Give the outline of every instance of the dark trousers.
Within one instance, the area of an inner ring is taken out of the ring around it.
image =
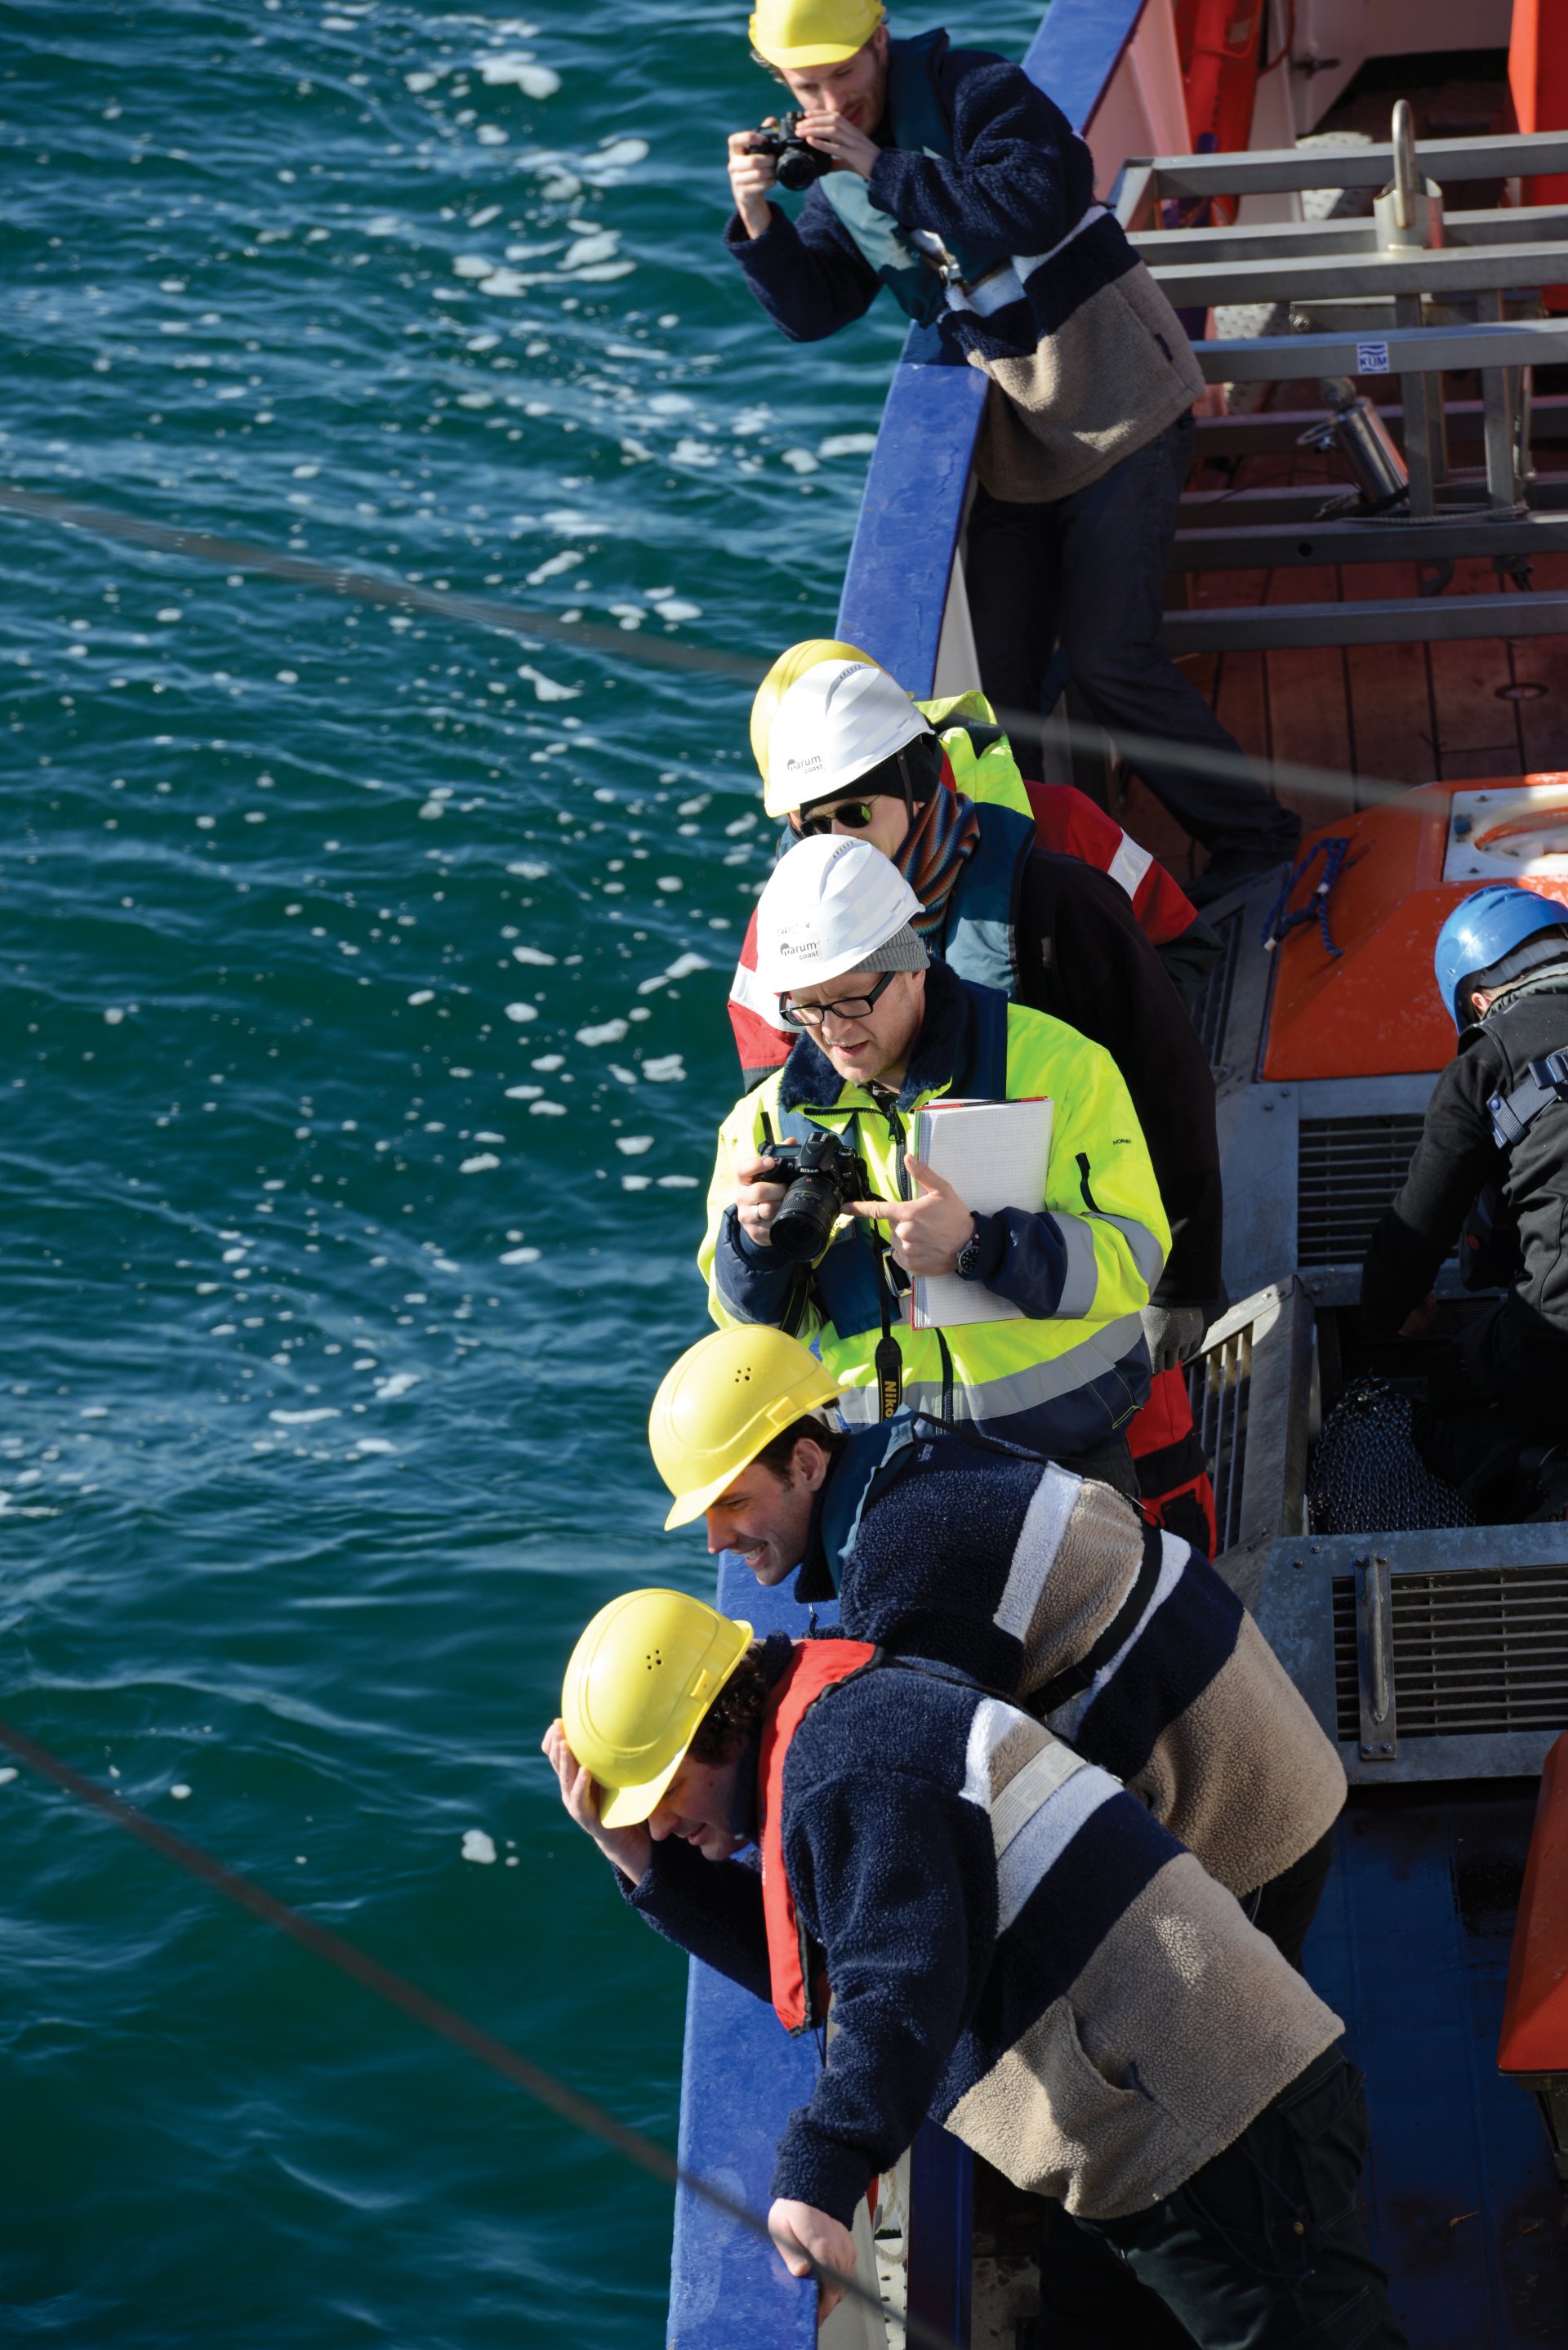
[[[1251,1923],[1271,1939],[1293,1968],[1301,1972],[1303,1941],[1317,1908],[1332,1863],[1335,1831],[1332,1828],[1296,1862],[1253,1892],[1241,1898],[1241,1906]]]
[[[1059,2205],[1050,2205],[1041,2249],[1043,2314],[1037,2335],[1044,2350],[1409,2350],[1392,2310],[1386,2277],[1367,2247],[1356,2197],[1368,2129],[1361,2075],[1337,2044],[1318,2058],[1266,2107],[1242,2136],[1154,2209],[1113,2221],[1073,2220]]]
[[[1450,1381],[1449,1393],[1464,1394],[1468,1387],[1469,1401],[1500,1406],[1517,1417],[1521,1426],[1542,1436],[1561,1437],[1568,1432],[1568,1334],[1521,1293],[1511,1292],[1464,1335],[1458,1378]]]
[[[1482,1522],[1508,1521],[1526,1506],[1519,1482],[1519,1455],[1527,1446],[1561,1445],[1568,1439],[1568,1336],[1517,1293],[1508,1295],[1438,1358],[1429,1368],[1428,1399],[1413,1413],[1412,1434],[1427,1467],[1462,1493]]]
[[[998,708],[1039,712],[1045,675],[1058,638],[1070,663],[1073,679],[1096,722],[1112,735],[1142,734],[1194,751],[1238,754],[1238,744],[1159,643],[1167,561],[1192,453],[1193,421],[1186,415],[1082,491],[1043,505],[1004,503],[978,489],[969,525],[966,574],[984,692]],[[1126,761],[1189,833],[1212,852],[1258,864],[1291,856],[1301,825],[1258,783],[1212,775],[1142,751]]]

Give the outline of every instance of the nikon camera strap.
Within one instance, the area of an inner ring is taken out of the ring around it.
[[[874,1356],[879,1421],[890,1420],[899,1409],[903,1392],[903,1365],[901,1350],[894,1334],[892,1307],[897,1293],[893,1274],[891,1241],[873,1226],[868,1236],[876,1264],[882,1334]],[[898,1162],[901,1167],[903,1129],[893,1097],[874,1084],[868,1088],[888,1123],[898,1151]],[[906,796],[909,797],[909,780],[900,754],[900,772],[903,776]]]
[[[903,1390],[903,1367],[901,1350],[892,1326],[892,1284],[888,1265],[890,1245],[878,1234],[873,1243],[881,1319],[881,1335],[874,1357],[878,1400],[878,1419],[883,1421],[890,1420],[899,1409]]]

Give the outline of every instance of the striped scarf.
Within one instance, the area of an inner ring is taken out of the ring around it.
[[[922,911],[911,918],[911,926],[921,938],[930,940],[945,924],[948,899],[979,838],[980,816],[975,803],[943,782],[920,806],[894,861],[920,900]]]

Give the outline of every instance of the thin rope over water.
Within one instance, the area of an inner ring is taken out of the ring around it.
[[[122,541],[188,560],[244,571],[403,611],[419,611],[527,639],[556,641],[625,661],[692,674],[717,675],[754,689],[766,674],[766,665],[741,653],[654,638],[629,641],[629,632],[403,580],[1,484],[0,513]],[[1135,770],[1143,758],[1210,778],[1229,778],[1331,799],[1355,809],[1407,799],[1412,786],[1386,778],[1247,756],[1118,730],[1114,747]],[[1099,726],[1076,723],[1058,710],[1050,717],[999,707],[996,719],[1012,740],[1051,743],[1102,757],[1107,738]]]
[[[5,1720],[0,1720],[0,1746],[229,1901],[294,1939],[318,1959],[523,2091],[574,2127],[597,2138],[666,2186],[678,2187],[773,2248],[774,2241],[763,2219],[685,2168],[662,2146],[614,2116],[398,1972],[136,1809],[120,1795],[84,1774]],[[856,2279],[835,2275],[847,2295],[904,2327],[909,2343],[927,2350],[958,2350],[951,2338],[911,2313],[901,2318]],[[827,2273],[813,2262],[813,2274],[820,2282]]]
[[[773,2242],[763,2218],[682,2167],[668,2149],[616,2117],[400,1974],[153,1820],[1,1719],[0,1746],[234,1906],[278,1930],[374,1996],[480,2063],[573,2127],[595,2137],[666,2187],[677,2187],[770,2247]],[[740,689],[755,689],[766,665],[746,654],[624,631],[371,572],[11,485],[0,484],[0,515],[119,541],[159,555],[257,576],[362,603],[434,617],[527,640],[557,642],[622,663],[731,681]],[[1284,761],[1253,760],[1120,731],[1114,748],[1135,769],[1145,756],[1207,776],[1265,783],[1356,808],[1409,799],[1410,785]],[[1100,728],[1066,718],[998,708],[995,718],[1017,742],[1043,742],[1103,757],[1107,739]],[[912,2313],[900,2321],[912,2350],[956,2350],[950,2339]],[[886,2318],[894,2314],[857,2279],[838,2279],[846,2295]]]

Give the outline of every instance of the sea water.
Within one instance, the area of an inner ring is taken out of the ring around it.
[[[771,860],[737,678],[652,665],[660,647],[720,648],[763,663],[797,636],[828,632],[899,324],[888,303],[830,345],[794,348],[773,332],[723,255],[722,132],[755,120],[776,94],[745,56],[744,4],[446,10],[400,0],[184,0],[177,7],[77,1],[8,8],[0,23],[0,147],[7,188],[0,484],[610,630],[617,650],[533,639],[0,514],[5,792],[0,837],[5,1346],[0,1367],[0,1713],[98,1781],[420,1982],[641,2128],[674,2143],[684,1962],[624,1911],[595,1852],[566,1820],[537,1746],[581,1623],[631,1583],[712,1587],[700,1538],[668,1537],[643,1427],[662,1368],[707,1326],[695,1263],[714,1128],[738,1086],[723,1005],[733,956]],[[653,2345],[661,2341],[671,2204],[659,2187],[7,1758],[0,1777],[0,2337],[83,2350]],[[1035,9],[964,3],[954,33],[1020,53]]]

